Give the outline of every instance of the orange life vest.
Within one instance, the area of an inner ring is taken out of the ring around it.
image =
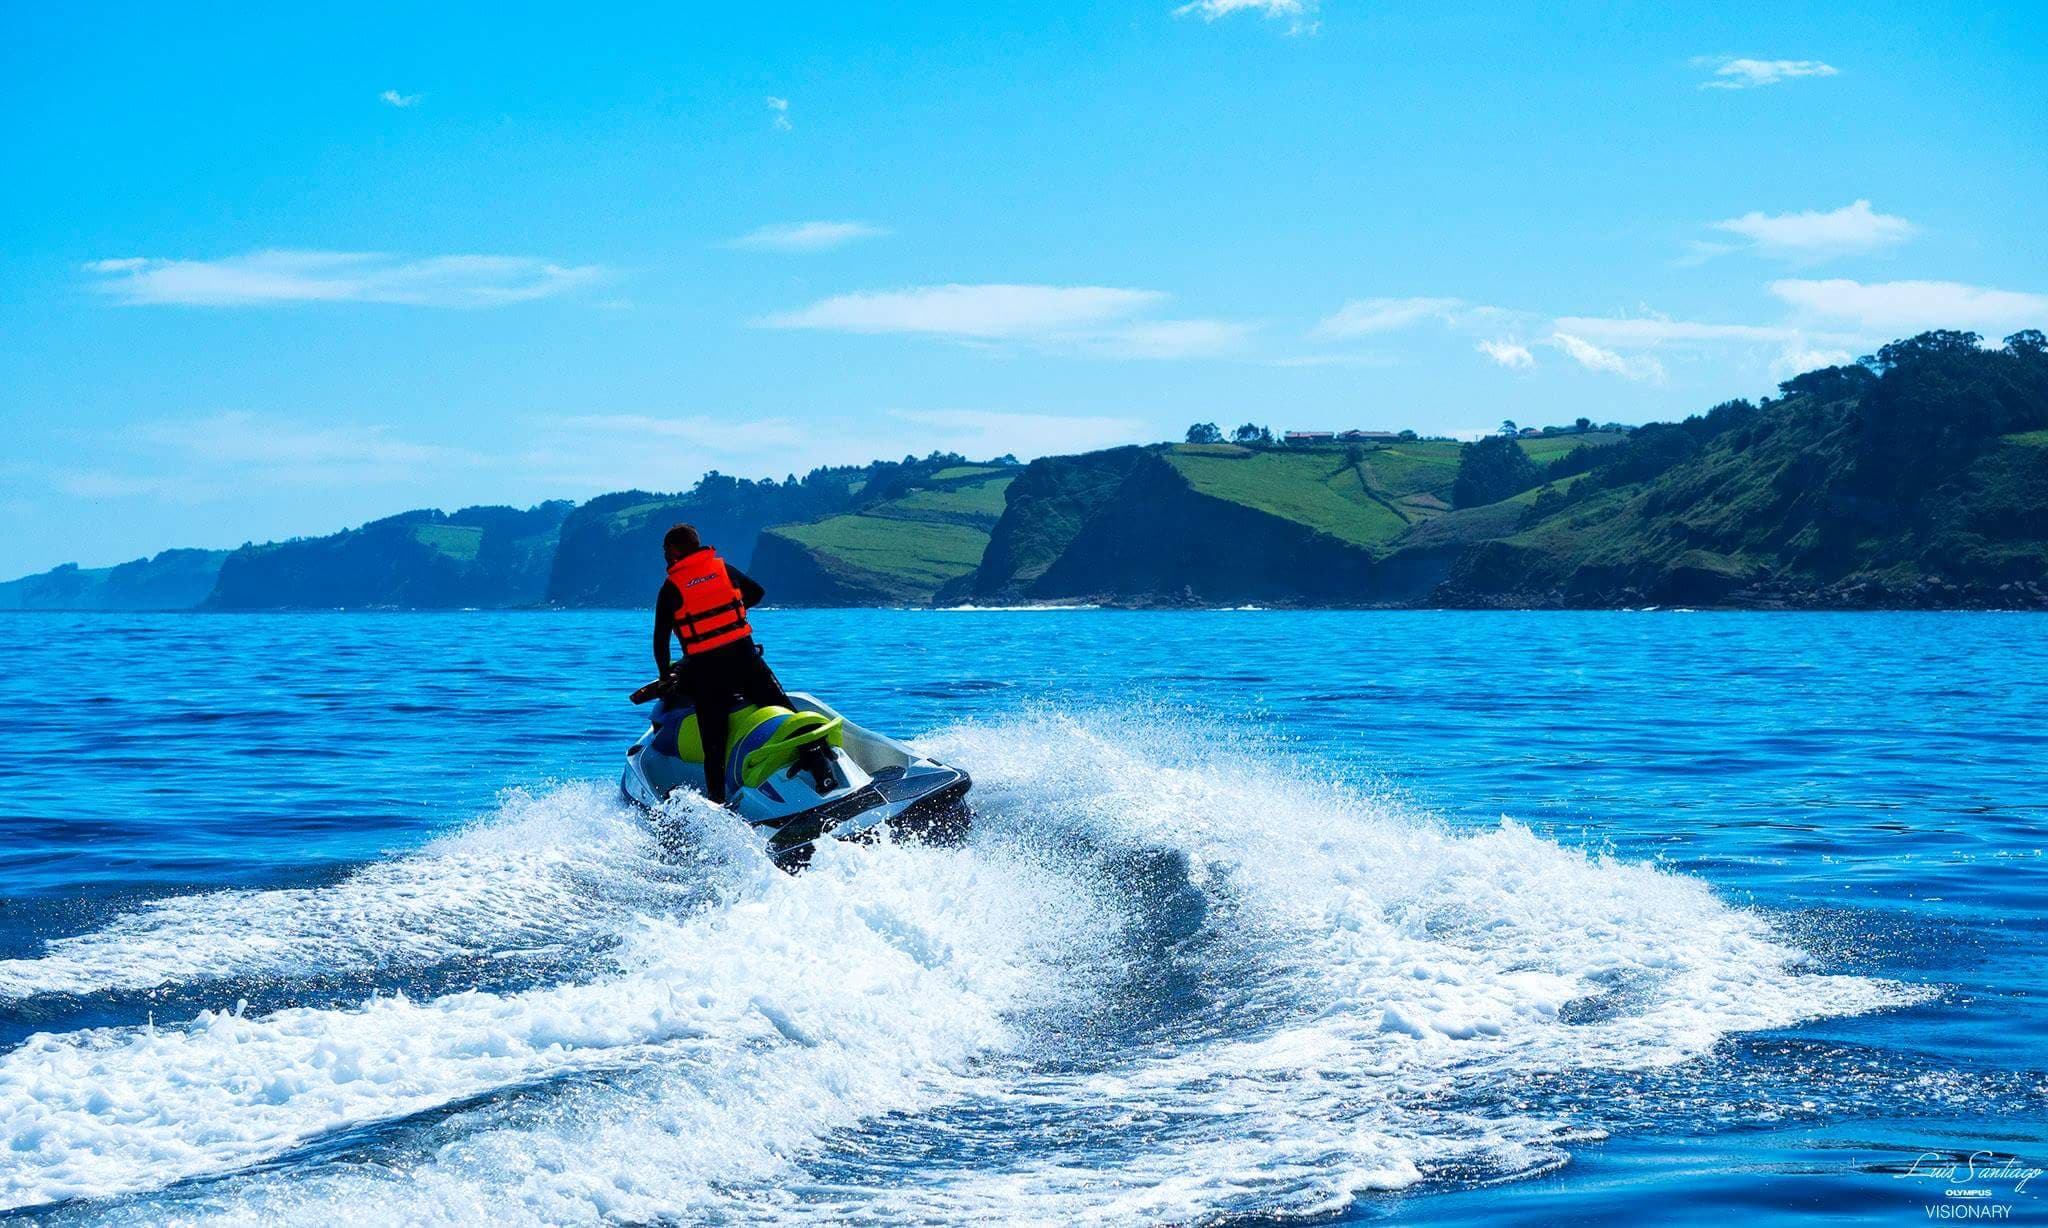
[[[667,575],[682,597],[674,621],[674,629],[688,657],[750,637],[751,633],[741,596],[730,581],[724,561],[707,546],[694,551],[669,566]]]

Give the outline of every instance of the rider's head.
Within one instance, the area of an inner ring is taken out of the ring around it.
[[[698,534],[694,527],[685,523],[679,523],[672,526],[666,533],[663,540],[663,547],[666,560],[673,563],[699,548],[701,544]]]

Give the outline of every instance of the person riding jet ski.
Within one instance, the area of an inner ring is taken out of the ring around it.
[[[694,526],[680,522],[668,530],[662,543],[668,572],[656,600],[653,651],[660,679],[672,677],[670,639],[680,641],[686,659],[675,684],[691,700],[705,771],[705,794],[712,802],[723,805],[728,801],[726,755],[730,718],[735,704],[788,709],[793,705],[756,646],[745,613],[765,597],[763,588],[702,543]]]
[[[793,873],[807,865],[820,839],[868,842],[887,832],[925,843],[950,843],[964,839],[972,818],[964,800],[972,784],[967,773],[847,719],[813,695],[785,693],[754,644],[746,612],[765,596],[760,586],[703,545],[691,525],[678,524],[663,539],[669,574],[657,599],[654,649],[659,677],[631,694],[633,704],[653,703],[647,730],[628,748],[620,792],[631,802],[657,815],[675,792],[701,785],[706,798],[726,806],[763,839],[773,863]],[[686,654],[679,668],[670,659],[670,637],[680,640]]]
[[[623,797],[651,814],[664,835],[671,830],[663,812],[672,796],[702,790],[708,770],[717,770],[727,782],[728,809],[765,845],[764,850],[776,865],[793,873],[805,867],[822,838],[865,844],[884,833],[923,844],[951,844],[964,840],[973,820],[965,798],[972,784],[968,774],[892,737],[858,725],[815,696],[796,692],[789,707],[742,705],[730,713],[728,747],[722,758],[707,757],[699,732],[699,714],[674,676],[648,683],[632,694],[634,704],[652,703],[647,728],[627,750],[620,786]]]

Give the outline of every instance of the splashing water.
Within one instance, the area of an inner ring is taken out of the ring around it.
[[[1684,876],[1562,847],[1513,822],[1462,833],[1202,725],[1131,710],[1080,717],[1048,713],[958,725],[928,737],[925,748],[976,773],[977,830],[966,849],[828,847],[800,878],[774,872],[715,811],[678,807],[680,861],[605,788],[577,784],[510,798],[488,819],[408,855],[369,863],[328,886],[171,897],[0,965],[0,994],[15,1002],[169,991],[217,999],[188,1022],[121,1023],[37,1034],[0,1058],[0,1203],[97,1219],[381,1216],[396,1221],[568,1222],[604,1218],[1140,1221],[1340,1210],[1365,1191],[1539,1172],[1606,1127],[1598,1111],[1543,1092],[1555,1077],[1602,1078],[1701,1060],[1730,1035],[1911,1003],[1928,991],[1868,977],[1816,974],[1766,923]],[[422,994],[478,973],[479,961],[533,965],[527,982]],[[252,981],[286,1004],[258,1012],[234,1007]]]

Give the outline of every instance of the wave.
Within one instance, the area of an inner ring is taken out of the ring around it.
[[[1094,611],[1103,608],[1097,603],[1071,603],[1045,602],[1018,604],[984,605],[970,603],[939,607],[909,607],[909,609],[941,613],[1024,613]]]
[[[1049,712],[943,730],[927,748],[975,771],[978,827],[967,849],[832,847],[799,879],[775,873],[716,815],[685,807],[696,893],[674,898],[629,819],[584,788],[523,800],[461,839],[494,849],[538,812],[564,817],[558,854],[580,867],[573,887],[521,895],[523,917],[572,916],[613,945],[582,982],[245,1015],[215,1010],[185,1024],[40,1035],[0,1058],[0,1115],[17,1145],[0,1156],[0,1203],[132,1196],[66,1208],[80,1217],[223,1219],[351,1214],[448,1221],[1017,1219],[1122,1222],[1331,1211],[1368,1192],[1435,1178],[1524,1174],[1561,1162],[1564,1142],[1599,1135],[1600,1121],[1514,1091],[1549,1078],[1663,1068],[1705,1055],[1730,1034],[1909,1003],[1924,991],[1868,978],[1818,975],[1756,915],[1728,906],[1697,880],[1552,844],[1516,823],[1459,832],[1215,729],[1144,711],[1076,717]],[[104,980],[139,929],[121,922],[73,941]],[[162,905],[197,945],[231,932],[195,900]],[[400,858],[296,900],[316,911],[404,866]],[[368,926],[334,951],[372,967],[382,949]],[[216,977],[196,951],[176,975]]]
[[[692,883],[662,870],[660,851],[646,827],[607,802],[614,790],[580,785],[536,793],[512,792],[493,816],[405,856],[366,865],[332,886],[278,890],[229,890],[153,901],[87,933],[50,940],[36,958],[0,960],[0,1004],[42,996],[111,993],[220,982],[275,984],[313,975],[326,979],[390,974],[466,959],[504,960],[543,955],[599,938],[622,912],[661,905],[665,896],[690,894]]]

